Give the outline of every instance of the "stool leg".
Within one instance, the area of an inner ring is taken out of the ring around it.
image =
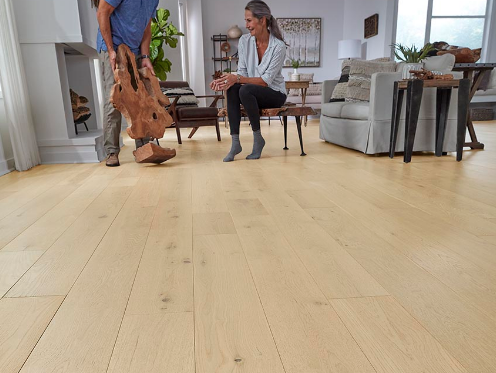
[[[301,150],[301,156],[305,156],[306,154],[303,149],[302,131],[301,128],[301,117],[299,116],[295,116],[297,127],[300,144]]]
[[[456,158],[458,162],[462,160],[463,145],[464,147],[466,133],[468,112],[469,101],[470,93],[470,79],[461,79],[458,90],[458,112],[457,135],[457,154]]]
[[[77,124],[75,122],[75,132],[77,136],[78,134]]]
[[[391,127],[390,140],[389,157],[393,158],[395,153],[397,137],[400,119],[402,105],[404,93],[404,90],[398,90],[398,82],[394,82],[394,87],[392,111]]]
[[[408,81],[407,96],[407,102],[405,127],[405,142],[404,163],[410,163],[413,151],[414,141],[416,131],[422,96],[423,88],[423,81],[418,79],[417,80]]]
[[[445,89],[437,88],[436,107],[436,138],[435,155],[439,157],[442,156],[442,150],[445,136],[446,126],[449,108],[451,96],[452,88]]]
[[[290,149],[287,146],[287,116],[284,116],[283,118],[284,136],[284,141],[285,145],[283,149],[286,150]]]

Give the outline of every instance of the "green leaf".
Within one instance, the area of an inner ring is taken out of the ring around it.
[[[170,15],[170,11],[166,9],[158,9],[157,12],[157,19],[158,23],[161,23],[163,21],[167,21]]]

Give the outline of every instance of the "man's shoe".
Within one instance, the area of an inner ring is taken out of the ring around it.
[[[120,166],[118,155],[114,153],[111,153],[107,158],[106,162],[106,166],[111,167],[115,167]]]

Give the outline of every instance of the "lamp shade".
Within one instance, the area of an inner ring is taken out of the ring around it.
[[[346,40],[342,40],[338,42],[338,59],[359,58],[361,57],[361,40],[357,39],[350,39]]]

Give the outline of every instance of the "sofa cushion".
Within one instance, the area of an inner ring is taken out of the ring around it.
[[[213,108],[209,107],[178,107],[176,111],[178,116],[178,120],[197,119],[209,119],[216,118],[218,114],[218,108],[214,107]]]
[[[369,102],[359,102],[355,103],[348,103],[342,107],[341,114],[341,118],[350,119],[363,120],[367,120],[369,117]]]
[[[340,101],[342,102],[334,102],[326,103],[322,104],[321,110],[321,114],[330,117],[336,118],[340,118],[342,109],[347,103]]]
[[[350,67],[352,60],[343,60],[341,70],[341,75],[338,82],[333,91],[329,102],[337,102],[345,100],[346,94],[349,78]]]
[[[392,61],[391,62],[375,61],[352,60],[350,67],[350,76],[346,94],[345,101],[350,102],[370,101],[370,94],[371,78],[372,74],[380,72],[396,72],[396,62]]]

